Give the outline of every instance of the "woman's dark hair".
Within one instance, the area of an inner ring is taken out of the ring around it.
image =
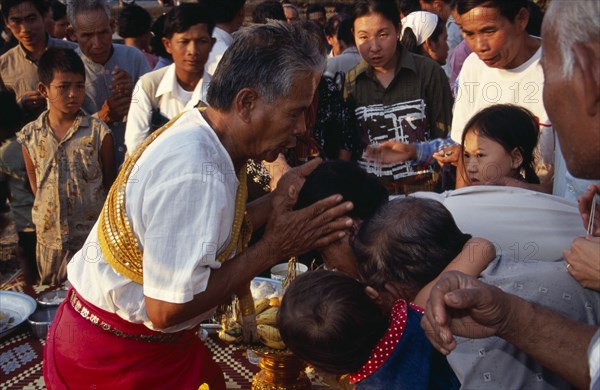
[[[411,27],[406,27],[402,35],[401,42],[404,47],[410,52],[426,56],[428,56],[423,46],[425,44],[417,45],[417,39]],[[445,23],[442,19],[438,17],[436,26],[433,32],[427,39],[433,42],[438,42],[440,36],[445,30]]]
[[[373,176],[353,163],[341,160],[334,160],[321,163],[307,178],[300,192],[295,208],[300,209],[309,206],[318,201],[335,194],[340,194],[345,201],[351,201],[355,207],[346,214],[352,218],[369,219],[379,207],[388,202],[388,193],[384,186]]]
[[[175,33],[182,33],[188,30],[193,26],[197,24],[206,24],[208,27],[208,32],[211,36],[215,26],[215,24],[208,2],[202,2],[198,3],[182,3],[181,5],[174,7],[168,12],[164,23],[163,36],[170,40]]]
[[[535,170],[535,159],[534,152],[538,142],[539,130],[538,120],[530,111],[520,106],[504,104],[499,104],[488,107],[480,111],[473,116],[465,126],[462,136],[462,142],[463,148],[466,135],[470,132],[477,132],[477,134],[500,144],[510,154],[515,148],[519,150],[523,160],[519,170],[523,171],[525,179],[528,183],[540,184],[540,182]]]
[[[374,216],[362,224],[352,243],[353,249],[358,260],[358,271],[364,283],[382,291],[386,282],[398,282],[415,290],[419,290],[438,276],[447,265],[459,254],[471,235],[463,233],[456,224],[450,212],[439,202],[428,199],[408,197],[394,200],[379,209]],[[415,297],[404,297],[409,301]]]
[[[74,73],[82,75],[85,81],[86,75],[85,68],[83,62],[77,53],[72,49],[56,47],[51,47],[45,51],[39,60],[38,65],[38,76],[41,83],[47,86],[53,81],[56,72]]]
[[[396,28],[400,29],[400,15],[395,1],[387,0],[360,0],[355,3],[353,20],[371,13],[378,13],[391,22]]]
[[[277,326],[286,345],[295,355],[319,369],[332,374],[344,374],[358,371],[369,358],[374,347],[384,335],[389,325],[389,321],[371,298],[366,295],[365,286],[351,277],[339,272],[318,270],[304,273],[296,278],[286,290],[278,315]]]
[[[494,8],[499,10],[500,14],[512,22],[514,21],[517,15],[522,8],[529,9],[528,4],[528,0],[458,0],[456,3],[456,9],[459,15],[462,15],[477,7]]]

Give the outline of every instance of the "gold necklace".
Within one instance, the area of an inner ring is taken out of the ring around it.
[[[109,192],[107,198],[100,215],[98,234],[99,243],[103,256],[114,270],[138,284],[143,284],[143,254],[138,241],[132,229],[126,212],[125,201],[125,191],[129,177],[139,158],[149,145],[159,136],[171,127],[183,113],[180,113],[161,128],[151,134],[144,141],[125,162]],[[244,164],[238,175],[240,183],[236,193],[235,208],[231,239],[226,248],[217,255],[217,261],[223,262],[230,258],[235,249],[239,253],[245,249],[250,239],[252,232],[252,227],[246,212],[247,190],[246,168]],[[205,108],[198,108],[202,111]]]

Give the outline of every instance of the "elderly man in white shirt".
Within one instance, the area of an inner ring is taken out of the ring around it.
[[[204,71],[207,59],[215,41],[211,36],[214,28],[214,22],[209,18],[208,5],[204,4],[183,4],[172,9],[167,16],[165,23],[165,36],[163,40],[166,49],[173,57],[173,64],[147,74],[140,78],[134,90],[133,100],[129,110],[125,134],[125,143],[128,155],[132,154],[137,147],[151,132],[179,114],[196,106],[201,102],[206,101],[206,95],[210,81],[210,75]]]

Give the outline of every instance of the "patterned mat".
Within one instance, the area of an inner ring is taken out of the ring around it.
[[[45,340],[34,338],[30,332],[27,323],[19,325],[12,334],[0,339],[0,390],[11,390],[15,389],[38,390],[45,389],[42,371],[42,363]],[[223,342],[215,335],[210,335],[205,341],[205,345],[211,350],[214,359],[224,372],[227,389],[250,389],[253,377],[259,371],[258,367],[249,361],[245,351]],[[10,290],[25,293],[35,298],[49,287],[45,286],[29,286],[17,282],[11,286]],[[309,377],[313,384],[313,389],[324,389],[321,378],[309,370]]]

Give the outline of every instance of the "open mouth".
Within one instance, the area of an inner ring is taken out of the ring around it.
[[[488,59],[481,60],[487,64],[493,64],[497,62],[499,58],[499,56],[497,55],[493,57]]]

